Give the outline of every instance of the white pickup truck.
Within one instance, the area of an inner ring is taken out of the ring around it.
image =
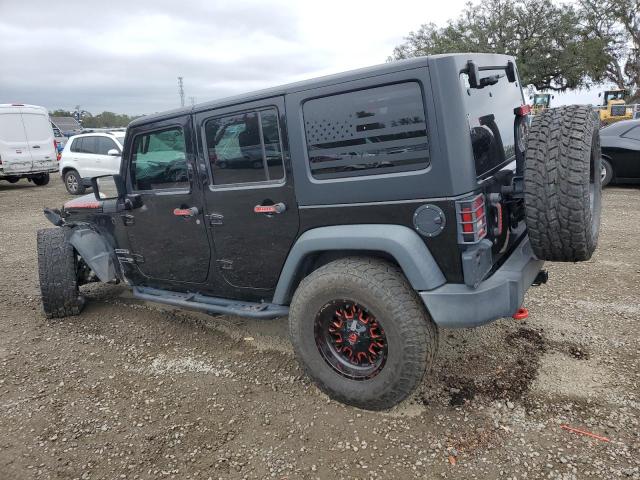
[[[0,104],[0,179],[13,183],[25,178],[37,185],[46,185],[49,181],[50,173],[57,171],[59,157],[52,127],[47,109],[43,107],[23,104]]]

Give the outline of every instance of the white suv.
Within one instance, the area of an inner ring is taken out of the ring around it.
[[[60,163],[59,170],[68,192],[75,195],[84,193],[86,187],[91,186],[91,178],[99,176],[119,173],[122,151],[124,142],[125,132],[96,133],[98,132],[72,136],[65,145]]]

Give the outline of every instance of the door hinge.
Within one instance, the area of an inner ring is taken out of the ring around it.
[[[218,259],[220,260],[216,260],[216,261],[221,269],[228,270],[232,270],[233,268],[233,261],[225,259]]]
[[[207,220],[208,218],[209,225],[222,225],[223,223],[224,216],[222,214],[216,213],[212,213],[208,215],[207,216]]]

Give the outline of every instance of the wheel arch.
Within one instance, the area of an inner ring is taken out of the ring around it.
[[[96,275],[102,282],[109,282],[117,279],[117,271],[113,256],[113,250],[103,236],[88,227],[75,227],[69,237],[69,242]]]
[[[319,267],[336,259],[354,255],[373,256],[390,261],[398,265],[414,289],[418,291],[431,290],[445,283],[445,278],[431,253],[419,235],[408,227],[386,224],[363,224],[352,225],[321,227],[309,230],[300,236],[290,251],[282,270],[274,293],[273,304],[285,305],[289,303],[297,286],[304,277]]]

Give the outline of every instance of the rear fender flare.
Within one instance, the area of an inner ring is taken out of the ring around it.
[[[297,240],[288,255],[274,293],[273,304],[287,305],[294,293],[296,277],[305,258],[311,254],[338,250],[371,251],[383,252],[393,257],[404,273],[412,287],[417,291],[432,290],[445,283],[445,278],[425,243],[415,231],[405,226],[386,224],[363,224],[357,225],[332,226],[316,228],[305,232]]]
[[[101,281],[105,283],[117,279],[116,269],[113,258],[113,250],[105,239],[100,234],[89,228],[74,228],[69,238],[69,242]]]

